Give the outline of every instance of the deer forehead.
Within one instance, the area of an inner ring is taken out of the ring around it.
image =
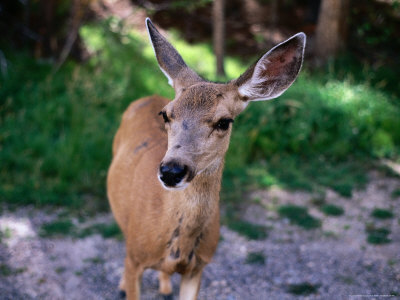
[[[237,98],[234,90],[238,88],[229,84],[207,83],[199,83],[185,89],[177,96],[175,100],[168,104],[166,108],[172,118],[177,120],[190,118],[193,121],[197,119],[209,121],[215,121],[222,117],[233,118],[243,109],[243,102]]]

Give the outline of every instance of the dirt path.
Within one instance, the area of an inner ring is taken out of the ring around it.
[[[384,178],[372,172],[370,183],[365,190],[356,192],[352,199],[344,199],[332,192],[327,192],[325,201],[342,207],[346,213],[340,216],[326,216],[316,207],[311,195],[303,192],[293,193],[277,189],[254,192],[249,199],[259,199],[243,211],[243,217],[249,221],[268,226],[268,237],[264,240],[249,240],[226,228],[221,229],[222,238],[213,262],[205,268],[199,299],[400,299],[400,196],[393,195],[393,191],[400,188],[400,180]],[[41,226],[59,217],[62,211],[44,212],[27,207],[12,212],[3,210],[0,220],[1,237],[0,250],[0,299],[115,299],[125,251],[123,241],[113,238],[104,238],[99,234],[93,234],[82,238],[69,236],[40,238]],[[308,230],[290,224],[288,220],[277,216],[276,207],[288,203],[306,206],[312,215],[322,220],[322,228]],[[143,276],[142,299],[158,299],[157,273],[148,269]],[[378,245],[367,243],[367,226],[383,227],[390,230],[389,243]],[[112,223],[111,215],[99,215],[84,220],[72,219],[77,229],[91,224]],[[395,216],[385,219],[372,218],[371,211],[376,207],[389,209]],[[173,280],[175,295],[178,290],[180,276],[174,275]],[[249,263],[249,253],[256,253],[253,257],[253,263]],[[309,295],[296,295],[296,288],[298,293],[304,293]]]

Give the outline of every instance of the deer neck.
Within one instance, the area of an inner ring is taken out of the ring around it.
[[[197,175],[185,190],[182,191],[186,202],[190,205],[198,206],[214,204],[218,204],[219,196],[223,166],[223,160],[216,165],[212,167]]]
[[[223,166],[223,160],[221,163],[213,169],[207,170],[196,176],[186,189],[179,191],[179,199],[175,199],[177,205],[176,210],[179,211],[179,218],[184,220],[185,225],[190,231],[190,228],[195,232],[207,225],[209,221],[217,215],[219,215],[219,196]]]

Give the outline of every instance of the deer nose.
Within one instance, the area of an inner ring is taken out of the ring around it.
[[[173,187],[180,183],[187,173],[188,171],[188,167],[186,166],[181,166],[174,162],[169,163],[160,165],[160,179],[164,182],[166,186],[171,187]]]

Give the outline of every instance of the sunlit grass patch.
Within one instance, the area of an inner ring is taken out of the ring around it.
[[[281,217],[288,218],[291,223],[299,226],[304,228],[305,229],[313,229],[317,228],[321,226],[321,220],[318,219],[310,215],[306,207],[294,205],[283,205],[278,208],[278,212]]]
[[[274,178],[274,184],[297,189],[318,190],[319,186],[330,187],[342,196],[351,197],[353,189],[362,187],[367,181],[365,174],[372,165],[370,159],[376,157],[396,156],[399,152],[400,135],[397,131],[400,127],[399,107],[393,105],[390,98],[384,94],[361,84],[354,85],[347,81],[338,81],[328,76],[317,78],[303,70],[300,76],[290,89],[278,99],[268,102],[251,103],[235,122],[232,140],[235,147],[230,147],[227,158],[227,169],[237,168],[254,163],[266,174]],[[260,172],[252,172],[260,177]],[[394,133],[393,128],[398,128]]]

